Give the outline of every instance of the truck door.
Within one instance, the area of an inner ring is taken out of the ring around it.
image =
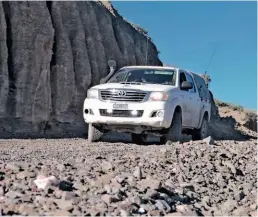
[[[192,123],[191,125],[192,119],[191,121],[190,105],[189,107],[190,101],[190,95],[189,91],[185,90],[181,90],[180,93],[179,97],[180,97],[182,108],[182,125],[185,127],[191,127]],[[182,71],[180,71],[179,76],[180,88],[184,81],[188,81],[186,79],[185,73]]]
[[[189,90],[188,89],[189,97],[189,108],[188,108],[191,118],[191,127],[196,128],[199,123],[200,116],[201,104],[200,98],[198,94],[196,85],[193,78],[192,77],[189,73],[185,73],[187,81],[193,83],[193,88]]]

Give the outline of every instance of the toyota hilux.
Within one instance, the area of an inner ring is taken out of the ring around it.
[[[130,133],[133,142],[137,144],[144,144],[150,134],[160,137],[161,143],[179,141],[183,133],[191,135],[194,140],[206,138],[209,134],[208,125],[210,120],[211,106],[209,91],[204,79],[199,75],[188,70],[174,67],[148,66],[127,66],[120,69],[116,72],[104,83],[91,87],[87,92],[87,96],[84,101],[83,110],[83,116],[86,123],[88,123],[88,140],[91,142],[99,141],[104,133],[111,131]]]

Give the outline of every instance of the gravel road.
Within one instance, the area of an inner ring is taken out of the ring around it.
[[[127,135],[120,138],[110,138],[98,143],[90,144],[84,139],[48,139],[26,140],[0,140],[0,215],[60,215],[64,216],[73,215],[82,215],[95,216],[99,215],[126,216],[132,215],[155,216],[165,215],[170,216],[196,216],[200,215],[209,216],[226,215],[257,216],[257,141],[251,140],[242,142],[238,141],[215,141],[214,145],[206,141],[200,141],[180,143],[175,143],[169,146],[165,145],[159,145],[153,140],[148,145],[142,146],[131,144]],[[50,184],[44,189],[38,189],[34,182],[38,175],[55,176],[60,182]]]

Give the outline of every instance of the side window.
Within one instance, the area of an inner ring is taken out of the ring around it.
[[[186,74],[186,78],[188,82],[192,82],[193,86],[193,88],[188,90],[190,91],[188,92],[195,93],[196,91],[194,82],[192,78],[189,74]]]
[[[202,85],[203,87],[202,81],[200,77],[194,74],[194,77],[196,82],[197,90],[199,94],[200,97],[202,97]]]
[[[209,96],[209,91],[207,87],[207,85],[204,79],[202,79],[202,90],[204,97],[205,98],[209,98],[210,94]]]

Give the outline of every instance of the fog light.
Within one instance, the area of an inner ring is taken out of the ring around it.
[[[84,114],[86,114],[90,113],[89,112],[88,108],[87,110],[86,108],[84,112],[86,113]]]
[[[135,110],[134,110],[130,112],[132,113],[131,114],[134,116],[135,116],[139,113]]]
[[[164,115],[164,111],[162,110],[158,111],[157,110],[156,116],[159,117],[163,117]]]
[[[107,113],[109,113],[109,114],[113,112],[112,109],[107,109]]]

